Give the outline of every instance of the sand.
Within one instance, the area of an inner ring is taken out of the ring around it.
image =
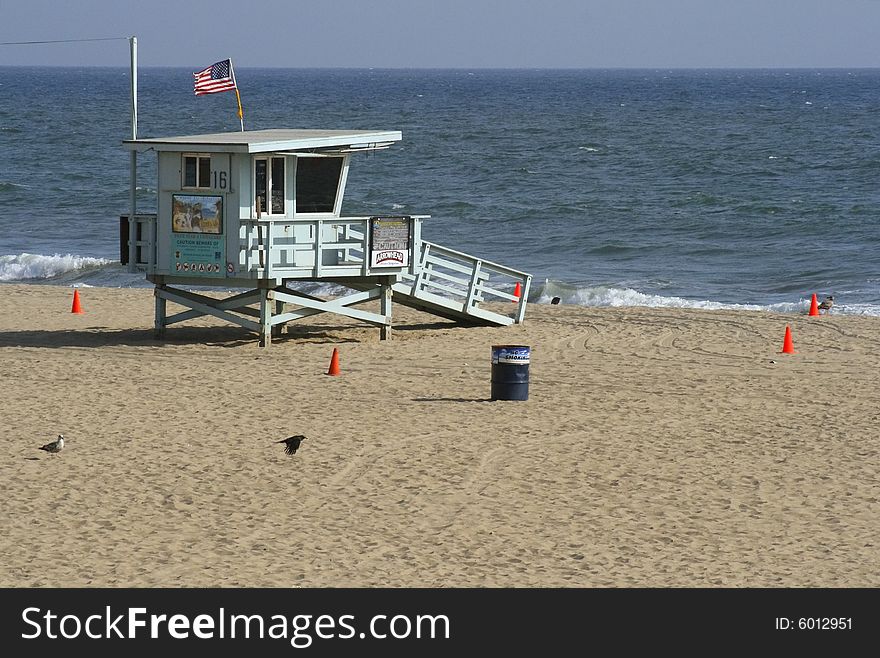
[[[815,317],[757,312],[529,305],[525,325],[501,328],[467,328],[397,306],[393,341],[380,342],[378,329],[326,313],[296,324],[267,350],[259,348],[253,334],[208,317],[171,327],[164,343],[152,339],[152,290],[81,288],[82,315],[71,314],[72,289],[54,286],[2,285],[0,289],[0,405],[4,437],[0,462],[0,587],[880,587],[878,448],[880,444],[880,319],[837,315]],[[531,345],[529,400],[490,401],[492,344]],[[68,439],[64,452],[51,456],[37,449],[61,432]],[[293,433],[309,437],[292,457],[277,442]],[[333,348],[339,349],[341,375],[326,375]],[[797,354],[779,354],[789,324]]]

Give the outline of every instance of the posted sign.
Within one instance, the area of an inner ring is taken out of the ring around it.
[[[408,266],[410,262],[410,244],[412,220],[410,216],[379,216],[370,218],[371,237],[370,250],[370,268],[392,267],[399,268]]]
[[[223,195],[172,194],[172,222],[170,271],[173,275],[216,277],[221,277],[225,250],[225,238],[223,232]]]

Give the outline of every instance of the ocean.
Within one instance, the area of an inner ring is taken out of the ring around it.
[[[502,70],[246,69],[236,70],[247,129],[288,128],[402,130],[403,140],[387,150],[353,157],[342,215],[425,214],[424,239],[532,274],[531,301],[598,306],[653,306],[765,310],[803,314],[812,296],[835,295],[835,312],[880,316],[880,70]],[[128,68],[0,67],[0,282],[111,287],[148,286],[142,274],[130,274],[119,262],[119,215],[128,212],[129,168],[123,141],[131,136]],[[195,97],[191,73],[201,67],[139,69],[139,138],[239,130],[234,92]],[[139,211],[155,211],[155,155],[139,156]]]

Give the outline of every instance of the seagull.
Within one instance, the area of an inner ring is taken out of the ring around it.
[[[828,295],[818,306],[818,310],[825,310],[826,314],[830,311],[834,304],[833,296]]]
[[[286,454],[291,455],[295,454],[299,448],[302,441],[308,439],[303,435],[295,435],[282,440],[276,443],[285,443],[286,445],[285,450]]]
[[[59,434],[57,439],[40,447],[40,450],[43,450],[49,453],[58,453],[63,449],[64,445],[64,438],[62,434]]]

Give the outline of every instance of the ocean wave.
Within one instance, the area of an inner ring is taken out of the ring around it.
[[[597,286],[581,285],[547,278],[542,284],[534,285],[528,299],[529,303],[549,304],[554,297],[559,297],[562,304],[590,307],[635,307],[746,311],[764,311],[792,314],[808,314],[811,299],[801,298],[794,301],[769,304],[740,304],[645,293],[626,286]],[[41,283],[90,287],[131,288],[152,287],[142,272],[129,272],[119,261],[68,254],[44,255],[23,253],[18,255],[0,255],[0,282]],[[289,287],[310,295],[334,297],[350,293],[350,289],[335,283],[305,280],[288,282]],[[838,303],[834,307],[834,314],[880,317],[880,305],[867,303]],[[655,285],[663,285],[664,281],[655,281]],[[219,286],[204,286],[212,289]]]
[[[673,296],[666,296],[642,293],[631,288],[606,286],[578,286],[554,280],[548,280],[533,291],[528,300],[533,303],[548,304],[555,297],[561,298],[559,303],[590,307],[641,307],[664,308],[688,308],[709,310],[766,311],[781,313],[805,314],[809,311],[811,300],[806,298],[791,302],[784,302],[765,305],[727,303],[708,300],[696,300]],[[871,304],[835,304],[834,313],[844,315],[880,316],[880,306]]]
[[[642,247],[630,245],[618,244],[603,244],[598,246],[588,249],[586,253],[592,256],[612,256],[626,254],[631,254],[640,251]]]
[[[27,189],[29,186],[27,185],[16,183],[9,181],[0,181],[0,191],[7,191],[23,189]]]
[[[72,272],[82,272],[88,270],[95,270],[114,262],[107,259],[79,256],[68,254],[64,255],[56,254],[51,256],[36,254],[23,253],[18,255],[6,255],[0,256],[0,281],[10,282],[14,281],[43,280],[56,278]]]

